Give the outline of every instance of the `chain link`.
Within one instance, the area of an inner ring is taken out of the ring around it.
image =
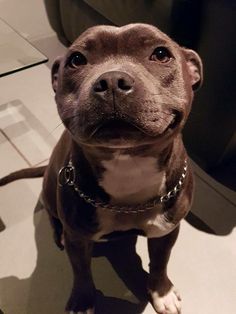
[[[62,168],[59,172],[58,180],[60,186],[66,185],[73,186],[74,189],[85,202],[91,205],[96,208],[101,208],[105,210],[109,210],[111,212],[116,213],[135,214],[144,212],[156,206],[156,205],[165,203],[176,196],[181,189],[183,185],[187,172],[187,160],[184,161],[184,166],[183,171],[178,182],[174,187],[174,188],[167,193],[150,201],[149,201],[144,204],[140,204],[131,206],[127,205],[122,206],[118,205],[112,205],[112,204],[94,200],[84,193],[78,186],[75,182],[75,169],[73,165],[71,159],[68,166]],[[63,176],[63,172],[66,180],[63,181],[63,185],[61,181]],[[71,174],[71,178],[69,177]]]

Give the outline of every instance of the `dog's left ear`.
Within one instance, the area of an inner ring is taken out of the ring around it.
[[[182,50],[186,60],[189,74],[191,79],[192,88],[195,92],[197,90],[201,87],[203,80],[203,67],[201,59],[197,53],[195,51],[188,49],[183,48]]]
[[[57,57],[52,66],[51,73],[51,79],[52,85],[54,92],[56,92],[58,83],[58,75],[61,61],[62,57]]]

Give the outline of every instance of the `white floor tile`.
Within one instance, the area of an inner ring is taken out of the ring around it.
[[[26,161],[21,157],[9,142],[3,135],[0,131],[0,165],[1,163],[0,172],[0,177],[7,175],[10,172],[12,172],[21,168],[28,167],[28,165]]]
[[[0,110],[0,124],[1,128],[19,150],[27,159],[31,165],[37,164],[50,156],[52,149],[64,128],[58,116],[50,81],[50,71],[44,64],[6,77],[1,79]],[[14,92],[12,92],[12,86],[14,86]]]

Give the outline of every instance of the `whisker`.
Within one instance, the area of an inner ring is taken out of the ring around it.
[[[172,97],[174,97],[176,101],[183,102],[186,100],[179,98],[175,97],[177,96],[173,94],[170,94],[174,96]],[[152,96],[164,96],[161,94],[149,94]]]
[[[53,134],[59,127],[63,126],[64,127],[63,123],[62,122],[56,126],[48,135],[47,138]]]
[[[66,117],[61,120],[65,123],[68,119],[69,120],[72,119],[80,115],[79,114],[78,112],[77,114]]]
[[[162,100],[155,101],[151,99],[145,99],[140,98],[136,99],[136,104],[137,102],[140,103],[150,103],[148,102],[152,103],[156,102],[158,104],[168,106],[173,107],[173,110],[176,106],[176,101],[174,104],[173,102],[161,101]],[[179,102],[182,102],[181,99],[178,99]]]

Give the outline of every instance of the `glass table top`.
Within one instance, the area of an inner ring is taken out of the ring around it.
[[[47,57],[45,56],[33,46],[25,39],[21,36],[5,22],[0,18],[0,77],[1,77],[32,66],[43,63],[48,61]]]

